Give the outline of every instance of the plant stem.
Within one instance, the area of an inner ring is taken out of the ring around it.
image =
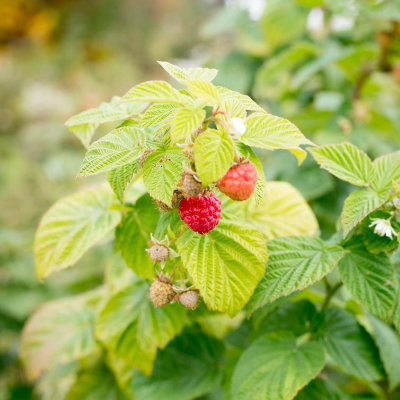
[[[322,310],[326,309],[336,292],[340,289],[343,284],[342,282],[338,282],[338,283],[331,287],[328,293],[322,306]]]

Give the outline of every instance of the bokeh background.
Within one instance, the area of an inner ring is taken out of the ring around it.
[[[290,119],[317,144],[351,141],[374,157],[400,149],[400,1],[396,0],[54,0],[0,0],[0,400],[22,400],[35,398],[30,385],[26,380],[18,358],[20,332],[27,317],[44,301],[93,288],[102,282],[104,269],[104,252],[109,252],[111,247],[99,246],[88,253],[74,268],[55,275],[43,284],[36,281],[32,248],[34,232],[42,214],[57,198],[71,193],[84,184],[74,181],[85,151],[79,141],[62,124],[72,115],[110,100],[113,95],[122,95],[135,84],[151,79],[169,79],[156,60],[170,61],[181,66],[209,66],[220,70],[215,83],[250,95],[270,112]],[[298,169],[294,158],[279,151],[262,156],[267,179],[287,180],[296,186],[311,204],[319,220],[322,236],[327,239],[333,232],[344,200],[351,188],[319,169],[310,158]],[[98,136],[111,127],[106,125]]]

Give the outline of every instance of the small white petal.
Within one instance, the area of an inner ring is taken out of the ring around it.
[[[232,128],[233,133],[237,134],[242,135],[246,132],[246,126],[243,120],[239,118],[231,118],[230,123],[230,125]]]

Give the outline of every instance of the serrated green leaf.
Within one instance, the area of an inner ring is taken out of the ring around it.
[[[139,84],[128,91],[122,99],[123,102],[142,101],[152,102],[157,103],[168,103],[181,105],[185,105],[185,98],[178,90],[174,89],[171,85],[166,82],[162,81],[150,81]]]
[[[317,329],[317,336],[326,349],[330,357],[332,358],[339,368],[348,374],[355,376],[361,379],[373,380],[380,380],[383,376],[383,371],[377,348],[369,334],[360,326],[352,315],[341,309],[335,308],[331,308],[321,313],[319,325]]]
[[[196,163],[196,167],[197,173],[201,180],[204,187],[222,178],[231,166],[234,157],[235,151],[233,142],[229,135],[225,132],[218,131],[213,129],[208,129],[200,134],[196,139],[194,148]]]
[[[222,379],[221,366],[223,359],[223,345],[215,339],[209,338],[202,333],[185,333],[168,345],[166,349],[160,352],[156,360],[153,373],[151,377],[146,377],[140,374],[135,375],[131,383],[134,400],[160,400],[161,392],[163,398],[171,400],[191,400],[200,397],[216,388]]]
[[[174,120],[173,120],[170,132],[171,140],[172,144],[185,140],[187,136],[188,136],[195,131],[201,126],[206,114],[205,110],[201,109],[181,108],[175,116]]]
[[[297,157],[300,164],[304,159],[304,151],[298,147],[303,144],[312,144],[300,131],[296,126],[287,120],[270,114],[255,114],[254,116],[250,116],[246,122],[246,131],[240,138],[242,142],[250,146],[256,147],[268,150],[284,149],[289,150]]]
[[[241,157],[248,158],[254,165],[257,171],[257,182],[256,187],[254,192],[255,196],[256,203],[259,204],[263,198],[265,194],[267,184],[263,167],[261,162],[257,156],[251,148],[243,143],[236,141],[234,142],[236,149]]]
[[[115,199],[109,187],[100,186],[96,188],[83,191],[61,199],[52,206],[43,217],[36,232],[34,246],[36,272],[39,279],[43,279],[55,272],[60,271],[75,264],[90,247],[107,235],[117,226],[121,218],[121,212],[109,209]]]
[[[371,183],[373,188],[374,189],[379,192],[385,192],[391,189],[393,181],[397,182],[400,178],[400,152],[393,153],[376,158],[373,162],[373,166],[375,174],[375,176]]]
[[[183,164],[186,158],[181,148],[160,148],[148,156],[144,164],[143,173],[143,178],[145,186],[151,196],[156,199],[161,201],[169,206],[171,205],[172,196],[178,182],[181,178],[184,168]]]
[[[204,80],[196,79],[197,80],[192,80],[188,82],[188,91],[197,97],[208,101],[213,104],[220,104],[221,100],[217,88],[211,83]]]
[[[201,68],[182,68],[167,62],[157,61],[164,69],[167,73],[179,82],[183,84],[187,84],[187,81],[194,80],[198,80],[198,79],[210,82],[215,78],[219,71],[215,69]]]
[[[108,172],[107,177],[109,183],[114,192],[121,203],[124,203],[125,192],[128,186],[139,172],[140,166],[138,161],[121,166]]]
[[[394,285],[394,269],[387,255],[383,253],[376,255],[367,252],[361,243],[359,238],[355,238],[346,248],[346,253],[339,263],[339,270],[343,282],[354,298],[360,302],[362,306],[377,316],[387,320],[394,305],[396,291]]]
[[[28,378],[33,381],[59,364],[64,364],[84,358],[99,351],[94,335],[95,310],[85,302],[85,297],[77,296],[53,301],[46,304],[33,314],[25,326],[22,336],[21,351],[21,356]]]
[[[304,388],[297,395],[294,400],[354,400],[352,397],[335,386],[334,380],[329,379],[325,379],[321,377],[312,381]]]
[[[250,301],[249,308],[253,311],[283,296],[287,296],[295,291],[303,289],[322,279],[326,275],[336,266],[343,254],[343,249],[338,246],[333,246],[325,245],[321,239],[313,237],[301,236],[296,237],[277,238],[267,243],[267,247],[269,255],[269,259],[265,275],[256,289]]]
[[[75,382],[65,398],[65,400],[93,400],[97,399],[108,400],[126,400],[125,396],[120,389],[112,373],[103,365],[95,365],[79,373]]]
[[[140,122],[142,126],[149,127],[155,125],[165,126],[171,123],[179,110],[181,106],[174,104],[164,104],[160,103],[160,104],[156,103],[148,108]]]
[[[394,390],[400,383],[400,366],[398,362],[400,358],[400,340],[399,336],[391,327],[372,315],[369,315],[369,320],[372,326],[373,335],[377,344],[384,367],[389,379],[389,389]]]
[[[116,242],[117,248],[121,253],[128,267],[132,269],[136,274],[144,278],[152,278],[155,274],[154,265],[146,251],[151,233],[155,232],[160,215],[149,195],[147,193],[138,199],[132,210],[125,214],[120,225],[116,228]]]
[[[138,368],[146,375],[151,372],[157,349],[165,347],[173,338],[181,332],[185,323],[185,309],[178,303],[162,308],[155,308],[149,298],[149,283],[138,279],[120,292],[112,296],[103,307],[96,322],[96,335],[108,350],[114,353],[117,358],[121,358],[133,368]]]
[[[129,104],[120,104],[121,97],[114,96],[110,103],[103,103],[97,108],[90,109],[76,115],[67,120],[65,124],[81,141],[85,147],[89,147],[92,136],[99,125],[103,123],[126,119],[143,111],[148,104],[145,102],[133,102]]]
[[[321,370],[326,362],[323,348],[318,342],[309,342],[301,345],[297,344],[295,336],[288,332],[282,332],[265,335],[254,342],[245,350],[236,366],[231,383],[231,392],[232,400],[252,400],[256,399],[269,400],[291,400],[297,392],[315,377]]]
[[[373,166],[371,161],[367,154],[360,150],[354,145],[347,142],[339,143],[339,144],[327,145],[317,148],[309,149],[314,158],[321,167],[340,179],[357,186],[368,186],[373,179],[375,174]]]
[[[378,193],[370,189],[363,189],[358,190],[350,195],[345,201],[341,216],[341,220],[344,234],[344,237],[368,215],[385,203],[388,197],[389,193],[387,192]]]
[[[231,316],[236,315],[248,301],[265,270],[265,263],[267,259],[267,254],[263,239],[257,230],[243,224],[221,221],[217,228],[206,235],[201,235],[188,230],[177,241],[178,250],[183,263],[205,302],[210,309],[226,312]]]
[[[221,110],[226,112],[230,118],[236,118],[245,119],[246,117],[246,111],[244,106],[238,99],[232,98],[226,98],[228,99],[223,99],[221,105]]]
[[[140,158],[146,149],[146,134],[143,129],[131,126],[127,126],[121,128],[115,129],[105,136],[92,144],[86,154],[79,172],[77,178],[85,177],[108,171],[132,163]]]
[[[244,219],[256,227],[263,235],[266,240],[270,240],[276,237],[301,235],[314,236],[318,230],[318,222],[309,205],[300,193],[291,184],[284,182],[267,182],[264,198],[257,207],[251,200],[244,205],[245,208]]]
[[[241,94],[241,93],[234,91],[228,89],[217,85],[217,89],[219,93],[221,100],[225,100],[230,99],[238,100],[244,107],[246,110],[266,113],[266,111],[249,97],[249,96]]]

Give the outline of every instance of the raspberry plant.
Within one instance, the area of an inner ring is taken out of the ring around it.
[[[399,285],[392,255],[398,246],[400,199],[400,154],[394,153],[372,160],[353,144],[345,143],[317,147],[291,122],[266,112],[248,96],[211,84],[217,70],[197,68],[184,69],[162,61],[161,66],[185,88],[177,90],[165,81],[149,81],[133,87],[126,95],[70,118],[66,124],[88,149],[77,177],[79,179],[106,172],[108,183],[92,186],[57,202],[43,217],[35,237],[36,273],[41,280],[76,263],[88,249],[114,235],[116,248],[107,268],[104,284],[95,290],[44,305],[28,322],[23,334],[22,356],[29,379],[38,381],[37,390],[44,399],[81,399],[98,398],[146,400],[170,399],[191,400],[210,393],[233,400],[270,399],[314,399],[313,394],[326,389],[323,382],[335,369],[348,378],[362,381],[370,389],[385,396],[400,384],[400,371],[396,358],[400,353],[400,343],[389,321],[400,331]],[[304,144],[322,168],[359,188],[346,199],[338,232],[329,241],[320,240],[317,219],[299,192],[286,182],[266,182],[263,167],[253,148],[264,150],[288,150],[302,163],[307,155]],[[92,138],[100,123],[123,121],[115,129],[91,144]]]

